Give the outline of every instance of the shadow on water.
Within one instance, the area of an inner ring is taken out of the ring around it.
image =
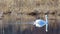
[[[24,30],[23,33],[24,34],[60,34],[60,27],[58,25],[57,29],[49,27],[48,30],[50,31],[46,32],[45,30],[45,26],[41,28],[34,27],[34,29],[32,31],[29,29]]]
[[[45,26],[41,28],[38,28],[34,26],[33,28],[32,26],[33,30],[32,30],[29,28],[25,29],[24,31],[20,31],[20,27],[18,27],[18,29],[15,33],[13,30],[13,25],[8,25],[8,27],[1,29],[0,30],[0,34],[56,34],[60,34],[60,26],[58,24],[56,30],[55,28],[51,28],[50,25],[48,29],[50,31],[46,32],[45,30]],[[4,33],[3,32],[2,30],[4,29]]]

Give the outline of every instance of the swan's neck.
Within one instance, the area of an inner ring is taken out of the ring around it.
[[[47,15],[45,15],[46,23],[48,22],[48,18]]]
[[[47,15],[45,15],[46,21],[46,33],[48,30],[48,19]]]

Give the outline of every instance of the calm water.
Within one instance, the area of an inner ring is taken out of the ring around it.
[[[17,30],[14,30],[13,28],[14,26],[10,24],[9,23],[8,27],[3,27],[5,28],[0,29],[0,34],[60,34],[60,26],[58,24],[56,29],[49,26],[48,31],[47,33],[45,30],[45,26],[41,28],[38,28],[34,26],[32,27],[33,29],[32,31],[31,28],[26,28],[25,30],[21,31],[20,27],[21,29],[20,25]],[[26,23],[26,25],[27,25],[27,24]]]

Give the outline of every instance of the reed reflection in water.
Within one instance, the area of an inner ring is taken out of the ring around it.
[[[30,24],[25,24],[25,25],[21,26],[23,24],[19,25],[21,24],[17,24],[18,26],[15,26],[16,24],[12,25],[13,24],[8,24],[8,27],[6,27],[0,28],[0,34],[60,34],[60,27],[58,23],[56,28],[53,27],[53,29],[50,25],[48,28],[48,32],[45,31],[45,26],[41,28],[36,27]],[[30,27],[25,28],[22,32],[21,27],[22,27],[26,25],[28,26]],[[17,27],[18,27],[18,28],[17,29]]]

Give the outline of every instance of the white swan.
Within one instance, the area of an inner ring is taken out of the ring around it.
[[[46,25],[46,33],[48,30],[48,18],[46,14],[45,17],[46,21],[41,19],[36,20],[33,25],[35,25],[37,27],[44,27],[42,26]]]

